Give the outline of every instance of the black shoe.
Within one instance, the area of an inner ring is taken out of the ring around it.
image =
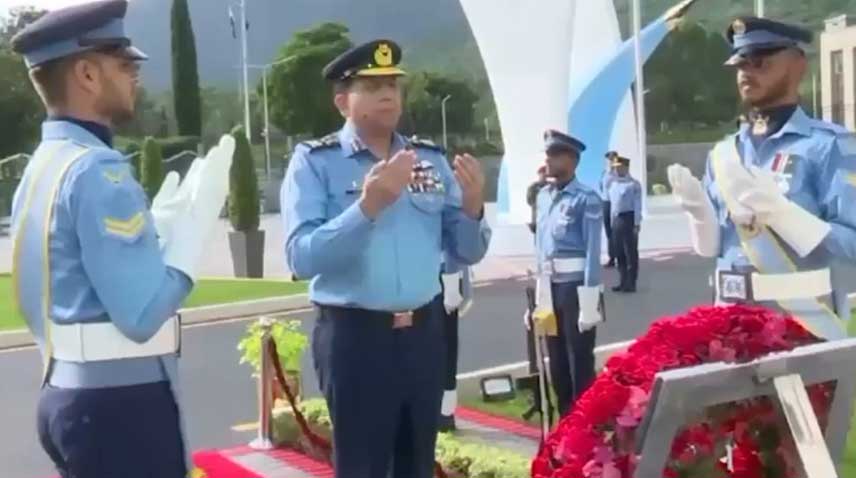
[[[633,286],[629,286],[625,287],[623,291],[629,293],[635,293],[636,291],[637,290],[635,285],[631,285]]]
[[[607,264],[603,267],[608,268],[613,268],[616,266],[615,261],[616,260],[611,260],[607,262]]]
[[[441,414],[439,422],[439,432],[452,432],[457,430],[454,415],[446,416]]]
[[[621,285],[616,286],[612,287],[612,291],[617,292],[625,292],[625,287]]]

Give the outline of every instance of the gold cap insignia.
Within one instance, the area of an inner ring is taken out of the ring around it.
[[[746,33],[746,26],[743,20],[739,19],[737,19],[733,22],[732,27],[732,29],[735,35],[742,35]]]
[[[378,44],[378,46],[374,54],[374,59],[377,66],[382,67],[387,67],[393,65],[393,55],[392,50],[389,45],[385,43]]]

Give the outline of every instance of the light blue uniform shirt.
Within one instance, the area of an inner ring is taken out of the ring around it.
[[[846,284],[836,268],[836,262],[843,260],[856,261],[856,196],[856,137],[839,126],[808,117],[801,108],[797,108],[793,115],[780,130],[762,142],[758,150],[753,146],[750,136],[750,125],[744,124],[736,135],[729,136],[723,141],[736,142],[744,166],[753,165],[766,170],[779,170],[777,175],[787,188],[786,197],[813,214],[830,223],[832,229],[820,246],[805,258],[799,258],[785,242],[779,242],[800,270],[814,270],[831,266],[835,304],[838,314],[845,320],[849,319],[847,293],[853,290],[853,284]],[[717,267],[723,270],[752,266],[741,247],[739,237],[717,185],[710,157],[703,183],[707,193],[713,204],[720,226],[720,250]]]
[[[610,202],[609,194],[609,190],[611,182],[614,181],[617,175],[613,170],[603,171],[599,185],[599,191],[601,198],[604,202]]]
[[[440,293],[439,273],[444,250],[459,263],[469,265],[477,263],[486,253],[491,233],[486,221],[470,219],[461,209],[461,190],[441,149],[426,142],[410,141],[398,134],[393,135],[391,154],[412,145],[418,153],[418,162],[428,169],[431,185],[423,188],[408,188],[373,221],[365,216],[359,205],[364,177],[377,160],[359,139],[352,124],[348,122],[340,131],[321,140],[300,144],[293,155],[282,187],[281,198],[286,239],[285,250],[288,267],[300,278],[311,279],[310,299],[319,304],[395,312],[415,309],[427,303]]]
[[[585,258],[585,269],[582,273],[562,274],[554,274],[552,278],[553,282],[582,281],[585,286],[593,287],[601,285],[601,270],[600,257],[601,253],[602,201],[595,190],[574,179],[560,190],[551,184],[540,191],[537,200],[537,210],[536,247],[539,266],[550,259],[565,258]]]
[[[44,261],[49,258],[50,304],[49,316],[52,321],[63,324],[112,321],[122,334],[137,342],[147,342],[176,311],[191,289],[192,283],[184,274],[164,264],[145,193],[131,175],[129,162],[118,152],[111,149],[84,128],[67,121],[49,121],[43,124],[42,142],[29,162],[14,198],[12,215],[13,237],[20,235],[18,266],[21,270],[20,299],[25,318],[38,343],[44,345],[43,318],[40,311],[42,270]],[[50,382],[68,388],[130,385],[169,379],[169,371],[174,369],[174,356],[82,363],[56,363]],[[32,241],[39,242],[48,208],[32,207],[24,212],[27,196],[49,198],[51,184],[37,176],[38,165],[44,162],[59,164],[70,155],[77,157],[62,178],[53,204],[47,259],[40,249],[26,246]]]
[[[617,176],[611,181],[608,192],[611,204],[611,214],[613,221],[620,213],[634,212],[634,225],[640,225],[642,218],[641,209],[642,189],[640,183],[628,175],[623,177]]]

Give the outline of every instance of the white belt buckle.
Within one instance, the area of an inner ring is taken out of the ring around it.
[[[718,276],[719,294],[721,300],[726,303],[753,302],[751,274],[729,271],[720,271]]]

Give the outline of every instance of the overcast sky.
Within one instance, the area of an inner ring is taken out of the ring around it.
[[[83,3],[91,0],[0,0],[0,16],[5,16],[10,8],[29,5],[50,10],[61,8],[71,5]]]

